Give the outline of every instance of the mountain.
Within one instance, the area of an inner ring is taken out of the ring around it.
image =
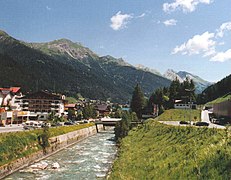
[[[138,82],[142,87],[145,93],[148,97],[153,90],[159,87],[168,86],[170,83],[170,81],[163,77],[143,70],[137,69],[123,60],[122,58],[117,59],[109,55],[100,57],[93,52],[89,49],[83,46],[79,43],[74,43],[69,40],[62,39],[46,43],[35,44],[31,43],[30,46],[39,50],[47,54],[64,63],[71,64],[75,66],[77,63],[81,63],[88,67],[92,71],[97,74],[100,78],[109,80],[112,87],[117,87],[123,91],[117,91],[116,94],[120,93],[121,98],[123,96],[130,97],[134,87]]]
[[[209,86],[213,84],[214,83],[209,82],[205,80],[204,80],[198,76],[196,75],[194,75],[188,72],[184,71],[175,72],[174,70],[170,69],[169,68],[163,76],[171,80],[175,80],[176,78],[181,82],[182,82],[187,78],[191,80],[191,79],[193,80],[195,84],[196,92],[198,94],[200,93]]]
[[[177,74],[178,73],[171,69],[168,69],[164,74],[163,76],[171,80],[176,80],[177,79],[182,83],[184,80]]]
[[[134,66],[136,67],[136,68],[140,70],[146,71],[157,75],[161,76],[161,73],[158,71],[154,69],[143,66],[145,65],[139,64]]]
[[[226,77],[214,84],[206,88],[198,97],[198,101],[202,104],[206,103],[210,101],[212,101],[218,98],[222,98],[222,96],[227,97],[227,95],[230,95],[231,91],[231,73],[230,75]]]
[[[1,69],[0,74],[1,79],[0,86],[21,86],[26,92],[40,90],[47,90],[59,92],[68,95],[74,96],[78,93],[85,97],[104,100],[109,99],[116,102],[127,102],[131,97],[134,87],[138,82],[141,86],[146,96],[148,96],[157,88],[169,85],[171,81],[161,76],[137,68],[129,64],[122,59],[118,59],[108,56],[99,57],[96,53],[78,43],[65,39],[56,40],[51,42],[43,43],[29,43],[20,41],[15,39],[4,32],[0,30],[0,65]]]

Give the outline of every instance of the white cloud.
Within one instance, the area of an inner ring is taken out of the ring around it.
[[[222,62],[229,60],[231,60],[231,49],[226,50],[228,51],[223,52],[219,52],[214,56],[211,58],[211,61],[215,61]]]
[[[221,45],[225,45],[225,42],[219,42],[218,45],[223,46]]]
[[[116,31],[121,29],[125,28],[130,19],[131,19],[134,17],[130,14],[121,14],[121,11],[117,12],[117,14],[111,17],[111,23],[110,27],[114,30]]]
[[[166,26],[172,26],[176,25],[177,21],[178,20],[172,19],[170,19],[165,21],[162,23]]]
[[[231,22],[228,22],[224,23],[221,25],[219,29],[217,29],[217,33],[216,36],[219,37],[223,37],[224,36],[224,32],[227,31],[231,31]]]
[[[46,6],[46,9],[49,11],[52,9],[48,6]]]
[[[172,12],[179,9],[186,13],[188,12],[192,12],[195,11],[196,8],[198,4],[209,4],[213,1],[211,0],[174,0],[174,2],[172,3],[164,3],[163,6],[163,11],[168,12]]]
[[[99,47],[100,49],[104,49],[106,48],[102,45],[100,45]]]
[[[200,35],[196,35],[184,43],[180,45],[175,47],[172,51],[172,54],[182,53],[180,54],[184,55],[201,54],[203,58],[204,57],[209,57],[211,62],[212,61],[223,62],[230,60],[231,60],[231,51],[230,46],[227,51],[221,52],[216,51],[216,47],[225,45],[225,42],[220,40],[222,39],[226,31],[231,31],[231,22],[226,22],[221,25],[214,33],[209,33],[208,31]]]
[[[216,43],[213,39],[214,37],[214,33],[204,32],[206,33],[204,33],[200,35],[196,35],[190,39],[186,42],[182,44],[179,46],[177,46],[173,49],[172,54],[182,53],[184,55],[189,54],[187,55],[198,54],[203,53],[204,56],[209,56],[215,53],[215,47]]]
[[[147,13],[142,13],[141,15],[137,16],[137,18],[141,18],[147,15],[145,14]]]
[[[155,21],[155,20],[152,22],[159,24],[161,24],[161,21],[159,20]]]

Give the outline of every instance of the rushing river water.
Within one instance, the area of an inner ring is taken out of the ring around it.
[[[31,180],[36,179],[40,180],[45,179],[53,180],[51,179],[84,180],[105,179],[106,176],[111,167],[116,154],[116,146],[114,140],[114,136],[113,131],[103,131],[82,141],[59,152],[39,162],[40,163],[48,164],[47,168],[43,170],[33,170],[32,167],[34,166],[30,166],[12,174],[4,179],[26,179]],[[52,164],[58,162],[61,168],[55,169],[51,168]]]

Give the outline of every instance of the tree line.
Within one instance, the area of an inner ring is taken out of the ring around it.
[[[231,92],[231,74],[215,84],[210,86],[204,90],[201,94],[199,94],[197,99],[200,104],[203,104],[218,98],[227,94]]]
[[[159,114],[163,112],[165,109],[169,109],[174,107],[174,103],[177,101],[186,104],[190,102],[195,102],[196,100],[195,87],[194,81],[187,78],[182,83],[177,79],[173,80],[169,87],[165,87],[156,89],[149,98],[150,99],[145,99],[144,95],[139,85],[137,84],[134,90],[130,106],[131,107],[131,111],[136,112],[137,115],[140,120],[142,118],[142,114],[149,114],[153,113],[154,109],[159,111]]]
[[[181,83],[178,79],[176,79],[171,83],[169,87],[165,87],[156,89],[149,98],[148,100],[144,95],[139,84],[136,85],[134,89],[130,105],[130,112],[124,112],[117,110],[115,113],[115,117],[119,117],[123,119],[116,125],[115,129],[115,133],[116,139],[117,141],[126,136],[131,128],[132,128],[132,122],[142,122],[142,114],[152,114],[154,113],[154,109],[159,111],[160,115],[165,109],[169,109],[174,107],[174,104],[177,100],[183,103],[195,102],[196,98],[195,91],[195,86],[193,80],[189,80],[187,77],[186,80]]]

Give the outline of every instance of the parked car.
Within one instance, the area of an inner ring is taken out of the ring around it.
[[[64,125],[74,125],[74,123],[69,121],[65,122],[64,121]]]
[[[41,128],[43,124],[41,122],[37,121],[25,121],[27,122],[23,123],[23,127],[26,131],[27,130],[39,128]]]
[[[190,123],[186,121],[180,121],[179,124],[183,124],[188,125]]]
[[[197,122],[193,124],[196,126],[209,126],[209,123],[205,122]]]

